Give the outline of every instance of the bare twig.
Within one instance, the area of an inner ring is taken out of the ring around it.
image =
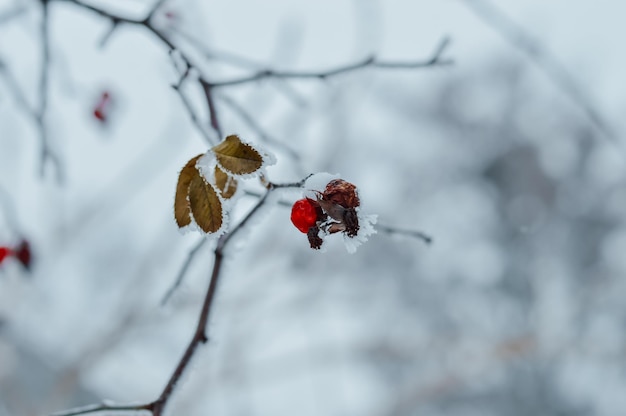
[[[74,416],[87,414],[108,411],[113,411],[117,412],[126,411],[149,411],[148,405],[144,404],[138,405],[112,405],[104,403],[99,405],[91,405],[59,412],[56,412],[50,415],[53,416]]]
[[[41,143],[41,148],[40,169],[42,177],[45,172],[45,165],[48,158],[52,163],[56,172],[56,177],[58,182],[62,181],[61,163],[58,157],[50,148],[49,139],[46,127],[46,118],[48,106],[49,90],[50,52],[49,23],[49,0],[41,0],[42,6],[41,38],[42,50],[42,62],[40,71],[39,90],[39,98],[40,96],[39,106],[35,114],[39,131],[39,135]]]
[[[198,346],[207,342],[208,338],[206,328],[220,276],[224,255],[224,250],[231,239],[247,225],[250,220],[266,202],[269,195],[274,189],[292,186],[295,184],[287,184],[277,185],[270,183],[265,193],[239,224],[230,231],[219,238],[214,253],[214,262],[209,287],[207,291],[195,332],[186,350],[160,396],[157,400],[149,405],[149,407],[154,416],[161,416],[163,410],[175,388],[186,369]]]
[[[613,129],[601,114],[589,96],[573,77],[568,68],[563,64],[526,30],[522,26],[506,15],[493,3],[486,0],[464,0],[464,2],[473,13],[502,36],[506,41],[529,57],[532,62],[566,95],[577,105],[581,108],[591,122],[609,139],[617,143],[618,139]]]
[[[172,87],[177,93],[181,99],[184,106],[189,114],[192,121],[198,130],[209,144],[213,146],[217,144],[216,140],[208,134],[204,127],[202,123],[195,112],[191,104],[181,89],[181,85],[173,85]]]
[[[379,61],[373,56],[367,58],[361,61],[323,71],[281,71],[269,69],[263,70],[249,76],[228,80],[210,83],[210,87],[214,88],[244,84],[254,82],[268,78],[297,79],[318,79],[322,80],[339,75],[369,67],[374,68],[397,69],[414,69],[439,66],[445,66],[453,63],[452,59],[444,59],[442,56],[450,42],[449,37],[443,38],[429,58],[425,60],[412,62],[402,61],[395,62],[389,61]]]
[[[430,244],[433,242],[433,238],[429,235],[421,231],[404,229],[381,224],[377,224],[376,229],[384,233],[389,234],[403,235],[421,240],[426,244]]]
[[[297,182],[281,184],[268,183],[266,192],[262,195],[257,203],[239,223],[229,232],[219,238],[214,251],[214,261],[209,286],[206,293],[195,331],[183,355],[159,397],[154,401],[146,404],[113,406],[108,404],[94,405],[62,412],[55,413],[50,416],[72,416],[105,411],[138,411],[143,410],[150,411],[153,416],[161,416],[165,407],[194,355],[199,345],[208,342],[207,325],[221,273],[225,250],[230,240],[243,229],[266,202],[270,193],[276,189],[292,187],[300,187],[306,179]],[[191,251],[198,251],[203,241]],[[189,253],[191,257],[195,253]]]
[[[223,137],[219,121],[218,122],[217,111],[213,97],[211,84],[204,80],[205,79],[200,78],[199,81],[203,89],[209,111],[210,121],[212,127],[217,133],[219,137]]]

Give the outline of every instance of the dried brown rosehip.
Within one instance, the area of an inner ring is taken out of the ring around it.
[[[355,208],[360,205],[360,201],[357,192],[356,186],[342,179],[334,179],[328,183],[321,197],[326,201],[339,205],[345,208]]]

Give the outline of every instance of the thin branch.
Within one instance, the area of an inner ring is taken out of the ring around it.
[[[211,240],[203,238],[188,252],[187,257],[174,282],[168,290],[164,296],[161,301],[161,306],[164,306],[168,302],[170,298],[180,285],[181,284],[192,261],[195,256],[206,243]]]
[[[149,405],[144,404],[140,405],[111,405],[105,403],[98,405],[92,405],[66,410],[67,411],[55,412],[49,416],[74,416],[107,411],[149,411]]]
[[[281,184],[268,183],[266,192],[262,195],[257,203],[239,223],[229,232],[218,239],[214,254],[214,261],[209,284],[204,300],[195,331],[183,355],[158,398],[154,402],[138,405],[111,406],[106,404],[94,405],[72,410],[55,413],[50,416],[72,416],[105,411],[126,411],[143,410],[150,411],[153,416],[162,416],[164,409],[200,344],[208,342],[207,326],[221,273],[225,250],[230,240],[243,229],[267,201],[270,193],[276,189],[292,187],[300,187],[305,182],[306,178],[298,182]],[[197,251],[205,240],[192,251]]]
[[[217,111],[213,97],[212,90],[212,85],[208,82],[201,78],[200,77],[199,81],[203,89],[209,111],[210,121],[212,127],[217,133],[219,137],[223,137],[222,131],[218,119],[217,115]]]
[[[40,172],[43,177],[45,171],[45,165],[48,158],[52,163],[56,172],[56,178],[59,183],[62,181],[62,171],[61,163],[58,157],[50,148],[48,133],[46,127],[46,119],[49,97],[50,50],[49,11],[49,0],[41,0],[42,6],[42,16],[41,29],[40,33],[42,46],[42,62],[40,71],[39,90],[39,98],[40,96],[39,106],[35,114],[37,122],[41,144]]]
[[[341,66],[324,71],[279,71],[271,69],[260,71],[252,75],[235,79],[216,82],[209,84],[214,88],[244,84],[254,82],[268,78],[293,79],[318,79],[323,80],[328,78],[362,69],[369,67],[374,68],[397,69],[414,69],[439,66],[445,66],[453,63],[452,59],[444,59],[442,56],[450,42],[449,38],[447,37],[440,42],[435,50],[428,59],[420,61],[409,62],[405,61],[391,62],[393,61],[380,61],[372,56],[358,62]]]
[[[202,134],[206,141],[212,146],[217,144],[213,137],[211,137],[204,127],[202,123],[196,114],[191,104],[180,88],[180,85],[173,85],[172,87],[177,93],[181,99],[184,106],[189,114],[192,121],[196,127],[198,131]]]
[[[221,268],[223,261],[225,248],[229,241],[243,228],[265,203],[274,186],[270,183],[266,192],[238,225],[232,229],[229,233],[225,234],[219,238],[214,253],[214,263],[209,286],[205,298],[195,332],[189,344],[182,357],[160,396],[157,400],[149,406],[154,416],[161,416],[164,408],[167,403],[180,379],[188,366],[199,345],[208,342],[208,337],[206,331],[209,317],[221,272]]]
[[[404,229],[381,224],[377,224],[375,227],[377,230],[387,234],[391,234],[402,235],[418,239],[429,245],[433,242],[433,238],[429,235],[421,231]]]
[[[465,5],[486,24],[496,31],[510,44],[528,56],[533,63],[567,96],[577,105],[581,108],[591,122],[609,139],[618,144],[618,138],[610,124],[606,121],[589,96],[580,86],[569,71],[568,67],[563,64],[526,30],[522,26],[506,15],[492,3],[486,0],[464,0]]]
[[[112,20],[111,25],[111,26],[107,32],[103,35],[99,43],[99,48],[103,49],[118,27],[120,23],[118,20]]]

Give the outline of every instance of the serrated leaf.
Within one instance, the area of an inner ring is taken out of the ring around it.
[[[217,166],[215,166],[215,182],[216,186],[220,192],[221,196],[225,199],[230,199],[235,193],[237,189],[237,180],[233,177],[229,175]]]
[[[223,169],[228,172],[235,175],[242,175],[251,174],[260,169],[263,165],[263,157],[258,151],[251,146],[242,142],[237,135],[229,135],[223,142],[212,148],[218,162]]]
[[[199,155],[189,160],[180,172],[176,189],[174,205],[174,211],[175,219],[180,229],[191,224],[190,208],[188,198],[190,184],[194,176],[198,174],[197,170],[195,167],[197,160],[203,155]]]
[[[189,203],[192,215],[197,225],[206,233],[215,233],[222,227],[223,219],[221,202],[214,187],[207,182],[196,169],[196,173],[191,180],[189,187]]]

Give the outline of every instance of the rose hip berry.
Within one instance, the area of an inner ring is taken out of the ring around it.
[[[0,265],[4,260],[5,258],[13,254],[11,249],[7,247],[0,246]]]
[[[308,233],[309,229],[315,226],[321,212],[318,202],[308,198],[307,198],[296,201],[292,207],[291,216],[291,220],[295,227],[303,233]]]

